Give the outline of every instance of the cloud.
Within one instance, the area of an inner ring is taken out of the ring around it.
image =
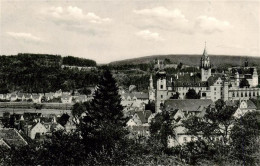
[[[66,7],[50,7],[52,8],[45,9],[43,13],[48,16],[53,18],[55,21],[65,23],[72,23],[76,24],[76,23],[80,24],[86,22],[96,24],[100,24],[109,22],[112,20],[109,18],[102,18],[94,13],[92,12],[87,13],[85,14],[82,9],[74,6],[70,6]]]
[[[174,9],[170,10],[164,7],[154,7],[156,8],[137,10],[132,11],[136,14],[144,17],[144,21],[141,22],[141,24],[146,24],[147,27],[154,27],[162,29],[180,31],[178,32],[187,33],[191,33],[191,29],[189,20],[187,19],[180,9]]]
[[[133,12],[138,15],[144,17],[141,20],[139,16],[141,28],[158,28],[171,31],[176,31],[187,34],[200,33],[207,33],[209,34],[217,32],[222,32],[232,27],[230,23],[227,21],[222,21],[217,19],[213,17],[205,16],[206,15],[199,16],[193,20],[187,19],[181,10],[177,8],[173,9],[168,9],[165,7],[155,7],[153,8],[147,9],[149,8],[138,10],[134,10]]]
[[[14,39],[26,41],[33,42],[41,42],[44,41],[40,38],[31,34],[32,33],[22,33],[10,32],[6,32],[7,34],[8,35],[14,38]]]
[[[185,19],[185,17],[179,9],[176,9],[170,10],[164,7],[154,7],[156,8],[146,9],[138,10],[134,10],[134,13],[147,16],[156,17],[170,18],[177,19]]]
[[[165,40],[159,35],[159,34],[155,32],[151,32],[150,30],[143,30],[138,32],[137,31],[136,35],[146,40],[161,41]]]
[[[221,21],[213,17],[205,16],[201,16],[197,17],[197,18],[195,22],[195,28],[199,28],[202,32],[207,33],[222,32],[230,28],[231,28],[231,26],[229,22],[225,21]]]

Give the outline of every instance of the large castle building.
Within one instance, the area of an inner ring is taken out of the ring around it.
[[[180,72],[176,74],[172,75],[168,75],[162,68],[157,72],[157,76],[156,101],[156,111],[159,112],[161,107],[165,101],[169,99],[178,93],[178,99],[186,99],[186,94],[190,89],[194,89],[200,98],[201,99],[210,99],[214,102],[219,99],[223,99],[224,101],[231,100],[248,100],[251,98],[255,98],[259,96],[260,90],[258,87],[258,75],[256,67],[249,67],[247,60],[244,67],[233,67],[221,73],[215,72],[212,73],[212,67],[209,56],[205,46],[205,48],[200,61],[200,72]],[[249,85],[245,86],[241,86],[241,82],[246,81]]]

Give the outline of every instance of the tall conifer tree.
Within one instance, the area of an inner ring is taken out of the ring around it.
[[[112,123],[117,125],[124,126],[123,111],[122,113],[123,108],[121,104],[121,98],[119,94],[118,93],[118,88],[115,80],[112,76],[111,72],[109,70],[105,70],[103,76],[102,76],[95,92],[93,101],[91,103],[91,107],[94,112],[95,112],[96,116],[97,119],[107,123]]]
[[[105,70],[102,77],[101,77],[98,85],[94,95],[94,99],[90,103],[90,108],[86,112],[86,116],[85,116],[81,125],[81,131],[89,152],[97,151],[101,150],[105,148],[107,151],[111,152],[118,143],[122,141],[125,137],[126,133],[126,129],[124,128],[126,120],[124,118],[123,111],[122,113],[123,108],[121,104],[121,98],[118,92],[118,88],[115,80],[109,70]]]

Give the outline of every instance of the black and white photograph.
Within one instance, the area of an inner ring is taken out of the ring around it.
[[[0,0],[0,166],[260,166],[260,0]]]

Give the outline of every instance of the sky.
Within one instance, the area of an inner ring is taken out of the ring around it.
[[[208,54],[227,55],[233,55],[260,56],[260,1],[256,0],[191,0],[89,0],[68,0],[64,1],[60,0],[0,0],[0,55],[14,55],[18,53],[34,53],[55,54],[63,56],[72,56],[81,57],[94,60],[98,63],[108,63],[113,61],[133,58],[152,55],[177,54],[202,54],[206,42]]]

